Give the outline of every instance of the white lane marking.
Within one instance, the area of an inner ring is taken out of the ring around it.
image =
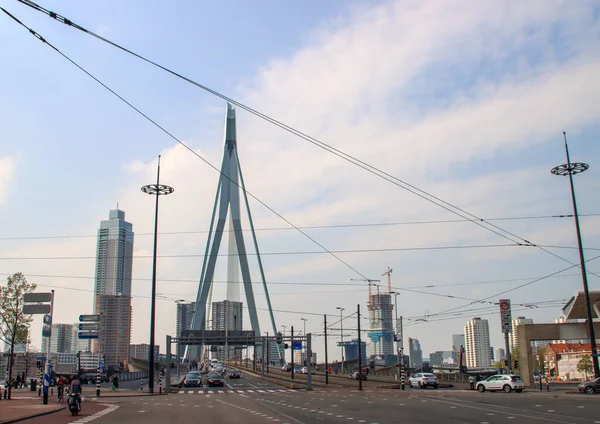
[[[554,412],[556,411],[552,409],[548,409],[547,412]]]

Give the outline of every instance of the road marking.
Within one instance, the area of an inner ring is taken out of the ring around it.
[[[552,409],[548,409],[547,412],[554,412],[556,411]]]

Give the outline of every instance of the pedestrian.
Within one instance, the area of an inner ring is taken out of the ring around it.
[[[475,384],[476,380],[475,376],[471,375],[469,378],[470,390],[474,390],[475,388]]]
[[[19,374],[17,374],[16,381],[16,388],[21,388],[22,386],[21,375]]]
[[[549,391],[549,381],[548,377],[545,377],[545,382],[546,390]]]

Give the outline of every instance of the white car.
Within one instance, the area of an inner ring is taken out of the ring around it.
[[[300,374],[308,374],[308,368],[306,367],[302,367],[300,372],[302,373]]]
[[[437,389],[439,385],[439,381],[435,375],[431,373],[418,373],[411,376],[408,381],[409,387],[420,387],[418,388],[432,387],[435,389]]]
[[[481,393],[487,390],[490,391],[499,391],[501,390],[507,393],[509,393],[513,390],[518,393],[522,392],[524,388],[524,384],[519,375],[513,375],[500,374],[491,376],[485,380],[477,382],[476,388]]]

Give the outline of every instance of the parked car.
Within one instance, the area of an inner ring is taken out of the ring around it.
[[[240,379],[241,377],[240,371],[238,370],[230,370],[229,373],[228,377],[231,379]]]
[[[202,386],[202,384],[200,372],[196,371],[191,371],[193,372],[188,373],[185,378],[184,381],[184,387],[193,387]]]
[[[292,369],[291,365],[287,364],[288,365],[284,365],[281,370],[285,372],[290,372]]]
[[[493,375],[485,380],[477,382],[476,388],[479,392],[490,391],[499,391],[501,390],[507,393],[509,393],[513,390],[518,393],[522,392],[524,388],[524,384],[519,375],[497,374],[499,375]]]
[[[210,387],[219,386],[223,387],[224,385],[223,377],[219,374],[215,373],[212,373],[208,375],[207,380],[207,385]]]
[[[578,386],[578,390],[581,392],[585,392],[587,394],[593,394],[600,391],[600,378],[589,381],[580,383]]]
[[[439,381],[435,375],[431,373],[416,373],[409,378],[408,382],[410,387],[417,387],[421,388],[432,387],[435,389],[437,389],[439,385]]]
[[[354,372],[350,377],[350,379],[357,380],[359,379],[359,372],[357,371],[358,372]],[[361,378],[364,382],[365,381],[367,380],[367,373],[363,372],[361,373]]]

